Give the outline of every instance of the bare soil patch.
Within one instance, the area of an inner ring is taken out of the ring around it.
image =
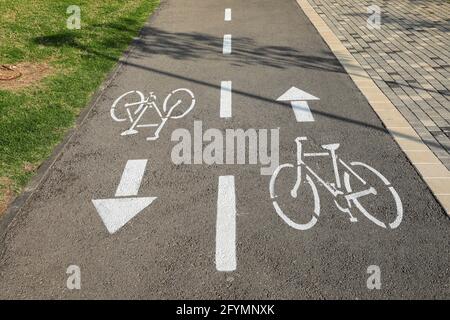
[[[0,177],[0,216],[5,212],[8,206],[12,200],[14,195],[13,191],[12,190],[12,180],[8,178],[4,177]]]
[[[0,89],[9,90],[18,90],[38,83],[45,77],[52,73],[52,68],[46,63],[38,63],[22,62],[15,65],[10,65],[0,64]]]

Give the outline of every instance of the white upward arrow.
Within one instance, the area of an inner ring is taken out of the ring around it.
[[[147,160],[128,160],[124,170],[118,187],[115,194],[116,198],[92,200],[93,203],[103,222],[110,234],[113,234],[154,201],[157,197],[135,197],[138,193],[143,176],[146,168]]]
[[[291,88],[278,98],[277,101],[289,101],[293,109],[297,122],[313,122],[314,120],[313,116],[309,107],[307,101],[314,100],[320,100],[320,99],[306,92],[295,87],[291,87]]]

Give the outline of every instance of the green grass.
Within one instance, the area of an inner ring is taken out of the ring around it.
[[[86,106],[90,98],[147,19],[148,15],[158,6],[160,0],[86,0],[82,1],[64,0],[2,0],[0,19],[0,64],[13,64],[21,62],[47,63],[53,68],[53,73],[34,86],[18,91],[0,90],[0,205],[6,186],[16,194],[23,188],[35,171],[29,168],[35,168],[48,157],[67,131],[73,125],[81,109]],[[81,7],[81,30],[67,30],[66,21],[69,16],[66,12],[67,7],[74,4]],[[1,185],[8,181],[9,186]]]

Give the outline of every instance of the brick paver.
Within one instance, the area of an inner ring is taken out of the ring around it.
[[[307,0],[384,93],[408,121],[421,138],[450,171],[450,21],[450,2],[445,0],[400,0],[392,1],[384,0],[364,1],[342,0]],[[378,5],[381,10],[381,25],[379,29],[369,29],[367,21],[370,15],[367,11],[368,6]]]

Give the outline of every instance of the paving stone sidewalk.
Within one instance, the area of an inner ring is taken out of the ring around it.
[[[423,140],[450,171],[450,6],[450,2],[445,0],[407,0],[385,1],[321,0],[308,0],[311,5],[385,94],[409,122]],[[367,7],[377,5],[381,10],[381,24],[379,29],[369,29],[367,21],[370,15]]]

